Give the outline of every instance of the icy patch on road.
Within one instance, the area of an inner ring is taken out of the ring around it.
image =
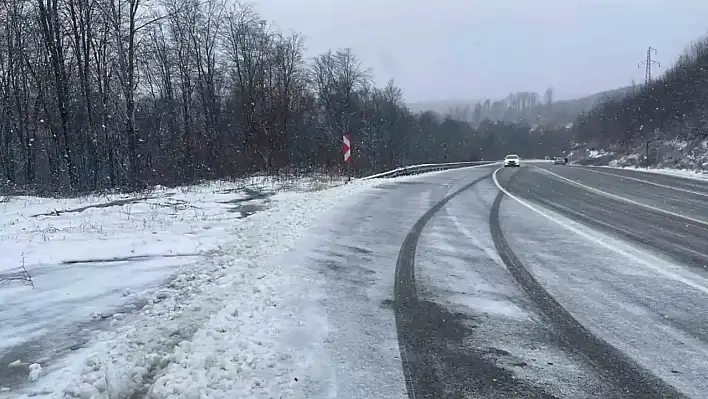
[[[422,281],[420,285],[444,292],[445,301],[452,306],[466,308],[478,315],[486,314],[500,316],[518,320],[527,320],[530,315],[510,300],[516,292],[515,287],[507,283],[506,269],[494,246],[489,230],[488,219],[488,211],[497,192],[489,181],[483,181],[452,199],[429,223],[421,236],[416,257],[416,279]],[[458,190],[462,184],[451,186],[446,196]],[[451,241],[450,236],[456,236],[458,241]],[[436,267],[429,267],[432,263]]]
[[[63,200],[17,197],[0,204],[0,251],[3,255],[2,273],[15,270],[23,261],[37,288],[15,283],[0,287],[0,357],[7,354],[0,375],[6,375],[7,365],[19,359],[24,381],[38,379],[20,391],[4,389],[8,396],[50,398],[116,398],[133,394],[161,398],[208,394],[212,397],[292,397],[297,388],[297,369],[308,363],[296,349],[318,339],[322,325],[317,316],[307,317],[296,304],[310,298],[307,280],[303,280],[300,268],[277,256],[291,249],[309,226],[329,209],[367,187],[381,182],[358,182],[319,192],[308,185],[290,186],[293,191],[268,196],[269,206],[244,218],[230,209],[245,196],[242,184],[209,184],[187,189],[157,189],[149,198],[129,203],[71,211],[89,205],[98,205],[128,196]],[[277,183],[264,178],[250,184],[258,190],[278,190]],[[53,216],[30,216],[45,213]]]
[[[519,320],[524,320],[528,318],[528,313],[524,311],[518,306],[507,300],[485,298],[481,297],[461,296],[456,301],[472,309],[479,314],[484,314]]]

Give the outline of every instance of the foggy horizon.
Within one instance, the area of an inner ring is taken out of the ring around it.
[[[306,0],[294,3],[283,0],[261,0],[254,4],[261,16],[281,30],[298,32],[305,37],[308,57],[333,49],[351,47],[366,69],[371,67],[377,86],[392,78],[401,87],[408,102],[502,98],[513,92],[533,91],[541,94],[549,87],[553,87],[555,100],[575,98],[630,85],[633,79],[637,84],[643,83],[645,70],[637,65],[645,60],[647,46],[657,48],[656,60],[662,65],[653,69],[653,75],[658,76],[671,66],[690,43],[708,33],[708,25],[701,17],[708,14],[708,2],[693,0],[666,1],[658,0],[541,0],[533,4],[519,0],[500,0],[493,3],[471,0],[441,0],[434,2],[419,0],[388,0],[384,2],[369,0]]]

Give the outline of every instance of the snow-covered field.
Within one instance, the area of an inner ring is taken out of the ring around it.
[[[336,205],[381,182],[377,181],[355,181],[350,184],[319,180],[301,181],[284,188],[282,183],[262,179],[237,183],[215,183],[180,189],[157,189],[141,197],[122,195],[59,200],[28,197],[0,198],[0,393],[1,397],[66,398],[180,398],[297,397],[298,376],[309,360],[305,352],[292,350],[293,338],[302,347],[319,338],[317,315],[305,310],[312,304],[307,279],[313,277],[303,268],[288,262],[288,251],[296,246],[314,222],[336,217]]]

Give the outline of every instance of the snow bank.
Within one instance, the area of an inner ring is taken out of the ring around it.
[[[672,174],[671,170],[684,171],[677,174],[690,177],[696,174],[700,175],[708,171],[708,140],[686,140],[674,139],[668,140],[652,141],[649,147],[649,160],[652,167],[664,174]],[[613,151],[586,149],[574,152],[572,161],[583,165],[621,167],[645,167],[647,155],[646,143],[640,143],[636,147],[621,151]]]
[[[135,200],[128,196],[58,200],[21,197],[0,204],[0,251],[4,255],[0,273],[14,273],[23,264],[31,275],[35,288],[14,282],[0,287],[0,361],[0,371],[14,362],[13,370],[23,370],[22,381],[37,380],[17,390],[13,378],[0,377],[0,388],[10,397],[59,398],[111,398],[124,397],[179,398],[296,397],[301,372],[309,360],[302,348],[316,344],[326,331],[317,311],[303,312],[304,304],[312,307],[317,294],[310,290],[308,271],[288,263],[288,253],[314,222],[324,217],[336,205],[380,181],[359,181],[322,191],[315,191],[333,183],[320,178],[294,184],[286,180],[260,178],[247,183],[212,183],[186,189],[158,189],[148,197]],[[285,186],[291,191],[273,193]],[[71,209],[99,205],[78,211]],[[100,205],[118,200],[114,205]]]
[[[608,168],[631,169],[637,169],[643,172],[652,173],[675,176],[685,178],[701,180],[708,180],[708,170],[688,170],[684,169],[662,168],[650,168],[648,169],[632,167],[608,166]]]
[[[613,155],[613,153],[608,151],[603,150],[599,150],[593,149],[595,150],[588,150],[586,153],[586,157],[591,159],[600,158]]]

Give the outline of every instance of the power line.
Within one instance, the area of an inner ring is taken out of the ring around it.
[[[638,67],[645,66],[645,85],[651,83],[652,79],[652,65],[656,65],[659,67],[662,65],[657,61],[652,59],[652,54],[657,54],[657,50],[651,46],[647,48],[646,56],[646,60],[638,64]]]

